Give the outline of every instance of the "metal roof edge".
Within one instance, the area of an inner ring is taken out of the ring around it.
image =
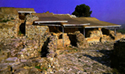
[[[61,20],[59,21],[35,21],[35,23],[54,23],[65,22],[69,22],[65,20]]]
[[[104,27],[121,27],[121,25],[113,25],[111,26],[85,26],[85,28],[93,28]]]

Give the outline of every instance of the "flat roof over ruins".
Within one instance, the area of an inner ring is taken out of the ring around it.
[[[56,22],[54,23],[60,22],[64,27],[67,26],[81,26],[85,28],[91,28],[106,27],[119,27],[122,25],[119,25],[107,22],[101,21],[94,17],[75,17],[71,15],[67,14],[60,14],[46,13],[36,13],[35,15],[39,17],[39,20],[36,20],[35,23],[52,23]]]
[[[88,22],[80,21],[79,21],[74,18],[73,18],[68,14],[59,14],[47,13],[43,13],[39,14],[41,13],[36,14],[38,13],[34,14],[39,17],[39,20],[36,20],[35,23],[57,23],[57,22],[61,24],[59,25],[63,25],[64,27],[67,26],[78,26],[89,25],[89,23]],[[40,22],[40,21],[41,21],[42,22]]]
[[[85,21],[90,23],[90,25],[86,25],[83,27],[88,28],[92,28],[105,27],[105,28],[108,27],[121,27],[121,25],[119,25],[107,22],[101,21],[94,17],[80,17],[76,19],[79,19],[77,20]]]
[[[34,8],[16,8],[17,12],[20,13],[36,13],[34,10]]]

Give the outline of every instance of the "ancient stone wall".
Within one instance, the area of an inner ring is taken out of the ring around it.
[[[34,8],[14,8],[18,11],[34,11]]]
[[[84,48],[88,47],[88,44],[83,34],[81,33],[79,32],[81,31],[77,31],[75,32],[77,43],[77,47],[80,48]]]
[[[115,69],[119,69],[117,70],[122,74],[123,73],[124,74],[125,72],[125,39],[122,39],[118,41],[114,44],[114,51],[112,57],[112,62],[111,60],[112,66],[112,67],[117,68]]]
[[[33,15],[26,15],[25,21],[26,19],[26,24],[28,24],[32,25],[34,23],[32,22],[39,19],[37,16]]]
[[[88,47],[88,44],[83,34],[81,33],[79,32],[81,31],[77,31],[73,33],[69,33],[68,36],[70,40],[70,44],[73,46],[75,46],[79,48],[84,48]]]
[[[0,40],[1,40],[14,37],[17,37],[18,35],[19,27],[20,23],[17,19],[17,21],[9,21],[5,23],[0,23],[0,35],[1,33]]]
[[[54,73],[54,71],[58,71],[59,70],[59,66],[60,66],[58,62],[58,59],[56,58],[57,56],[57,43],[56,45],[57,39],[55,34],[54,36],[50,36],[49,38],[50,42],[48,44],[48,51],[49,53],[47,55],[47,60],[49,61],[50,65],[47,70],[49,74],[50,73]]]
[[[17,8],[7,7],[0,7],[0,12],[2,12],[2,14],[14,14],[18,15],[18,13],[16,9]]]
[[[96,30],[88,31],[86,35],[88,37],[86,39],[88,43],[94,43],[103,42],[101,43],[108,42],[113,42],[119,40],[120,40],[120,39],[125,37],[125,35],[121,35],[123,34],[119,33],[117,31],[115,36],[115,32],[111,30],[103,28],[99,28]]]
[[[53,33],[54,36],[55,34],[57,41],[54,43],[57,43],[57,47],[60,48],[64,47],[63,46],[63,33]],[[70,41],[68,36],[67,33],[64,33],[64,45],[65,47],[70,45]]]
[[[46,39],[50,36],[48,27],[46,26],[42,26],[30,25],[26,25],[26,36],[30,39],[35,39],[39,41],[39,43],[40,49],[44,43],[45,40],[46,42]]]

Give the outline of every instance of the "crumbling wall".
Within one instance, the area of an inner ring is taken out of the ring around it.
[[[2,14],[14,14],[18,15],[18,13],[16,9],[17,8],[7,7],[0,7],[0,12],[2,12]]]
[[[25,21],[26,19],[26,24],[28,24],[32,25],[34,23],[32,22],[39,19],[37,16],[33,15],[26,15]]]
[[[87,48],[88,46],[88,44],[83,34],[81,33],[79,32],[81,31],[77,31],[75,32],[77,43],[77,47],[80,48]]]
[[[57,47],[59,48],[63,47],[63,33],[53,33],[53,35],[55,35],[57,40],[58,41],[54,43],[57,43]],[[70,41],[68,35],[67,37],[67,33],[64,33],[64,45],[65,47],[70,45]]]
[[[14,37],[17,37],[18,35],[19,30],[20,20],[13,20],[9,21],[0,23],[0,31],[1,37],[0,35],[0,40]]]
[[[18,11],[34,11],[34,8],[14,8]]]
[[[86,35],[87,38],[86,39],[88,43],[96,43],[100,42],[100,39],[103,35],[101,29],[102,28],[98,28],[98,29],[89,30]]]
[[[7,38],[15,37],[15,34],[14,27],[1,27],[0,30],[0,35],[1,33],[0,40],[0,41]]]
[[[81,31],[77,31],[73,33],[69,33],[68,35],[71,42],[72,47],[73,46],[77,46],[79,48],[84,48],[88,47],[88,44],[83,34],[81,33],[79,32]]]
[[[104,28],[100,28],[93,30],[91,32],[91,30],[87,32],[86,36],[87,38],[86,39],[88,43],[94,43],[103,42],[101,43],[108,42],[113,42],[119,40],[120,40],[120,39],[125,37],[125,35],[123,35],[120,33],[116,32],[116,36],[115,33],[115,32],[111,30]]]
[[[26,37],[28,37],[30,39],[35,39],[39,41],[39,43],[40,49],[44,43],[45,40],[46,42],[46,39],[50,36],[49,32],[49,28],[46,26],[40,26],[36,25],[38,26],[34,25],[27,25],[26,23]]]
[[[60,66],[58,62],[57,56],[57,52],[56,49],[57,51],[57,46],[56,42],[57,40],[56,35],[51,36],[49,37],[50,39],[50,41],[48,45],[48,51],[49,53],[47,55],[47,60],[48,60],[50,65],[47,70],[49,74],[50,73],[54,73],[54,71],[58,71],[60,68]]]
[[[0,35],[1,33],[0,39],[2,39],[0,40],[9,38],[13,37],[17,37],[18,35],[19,30],[19,26],[21,23],[21,21],[19,19],[17,10],[15,8],[5,7],[1,7],[0,10],[0,16],[1,14],[2,18],[0,18]]]

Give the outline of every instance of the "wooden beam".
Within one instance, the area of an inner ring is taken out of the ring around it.
[[[108,28],[117,27],[121,27],[121,25],[116,25],[112,26],[85,26],[85,28],[100,28],[98,27],[103,28]]]

